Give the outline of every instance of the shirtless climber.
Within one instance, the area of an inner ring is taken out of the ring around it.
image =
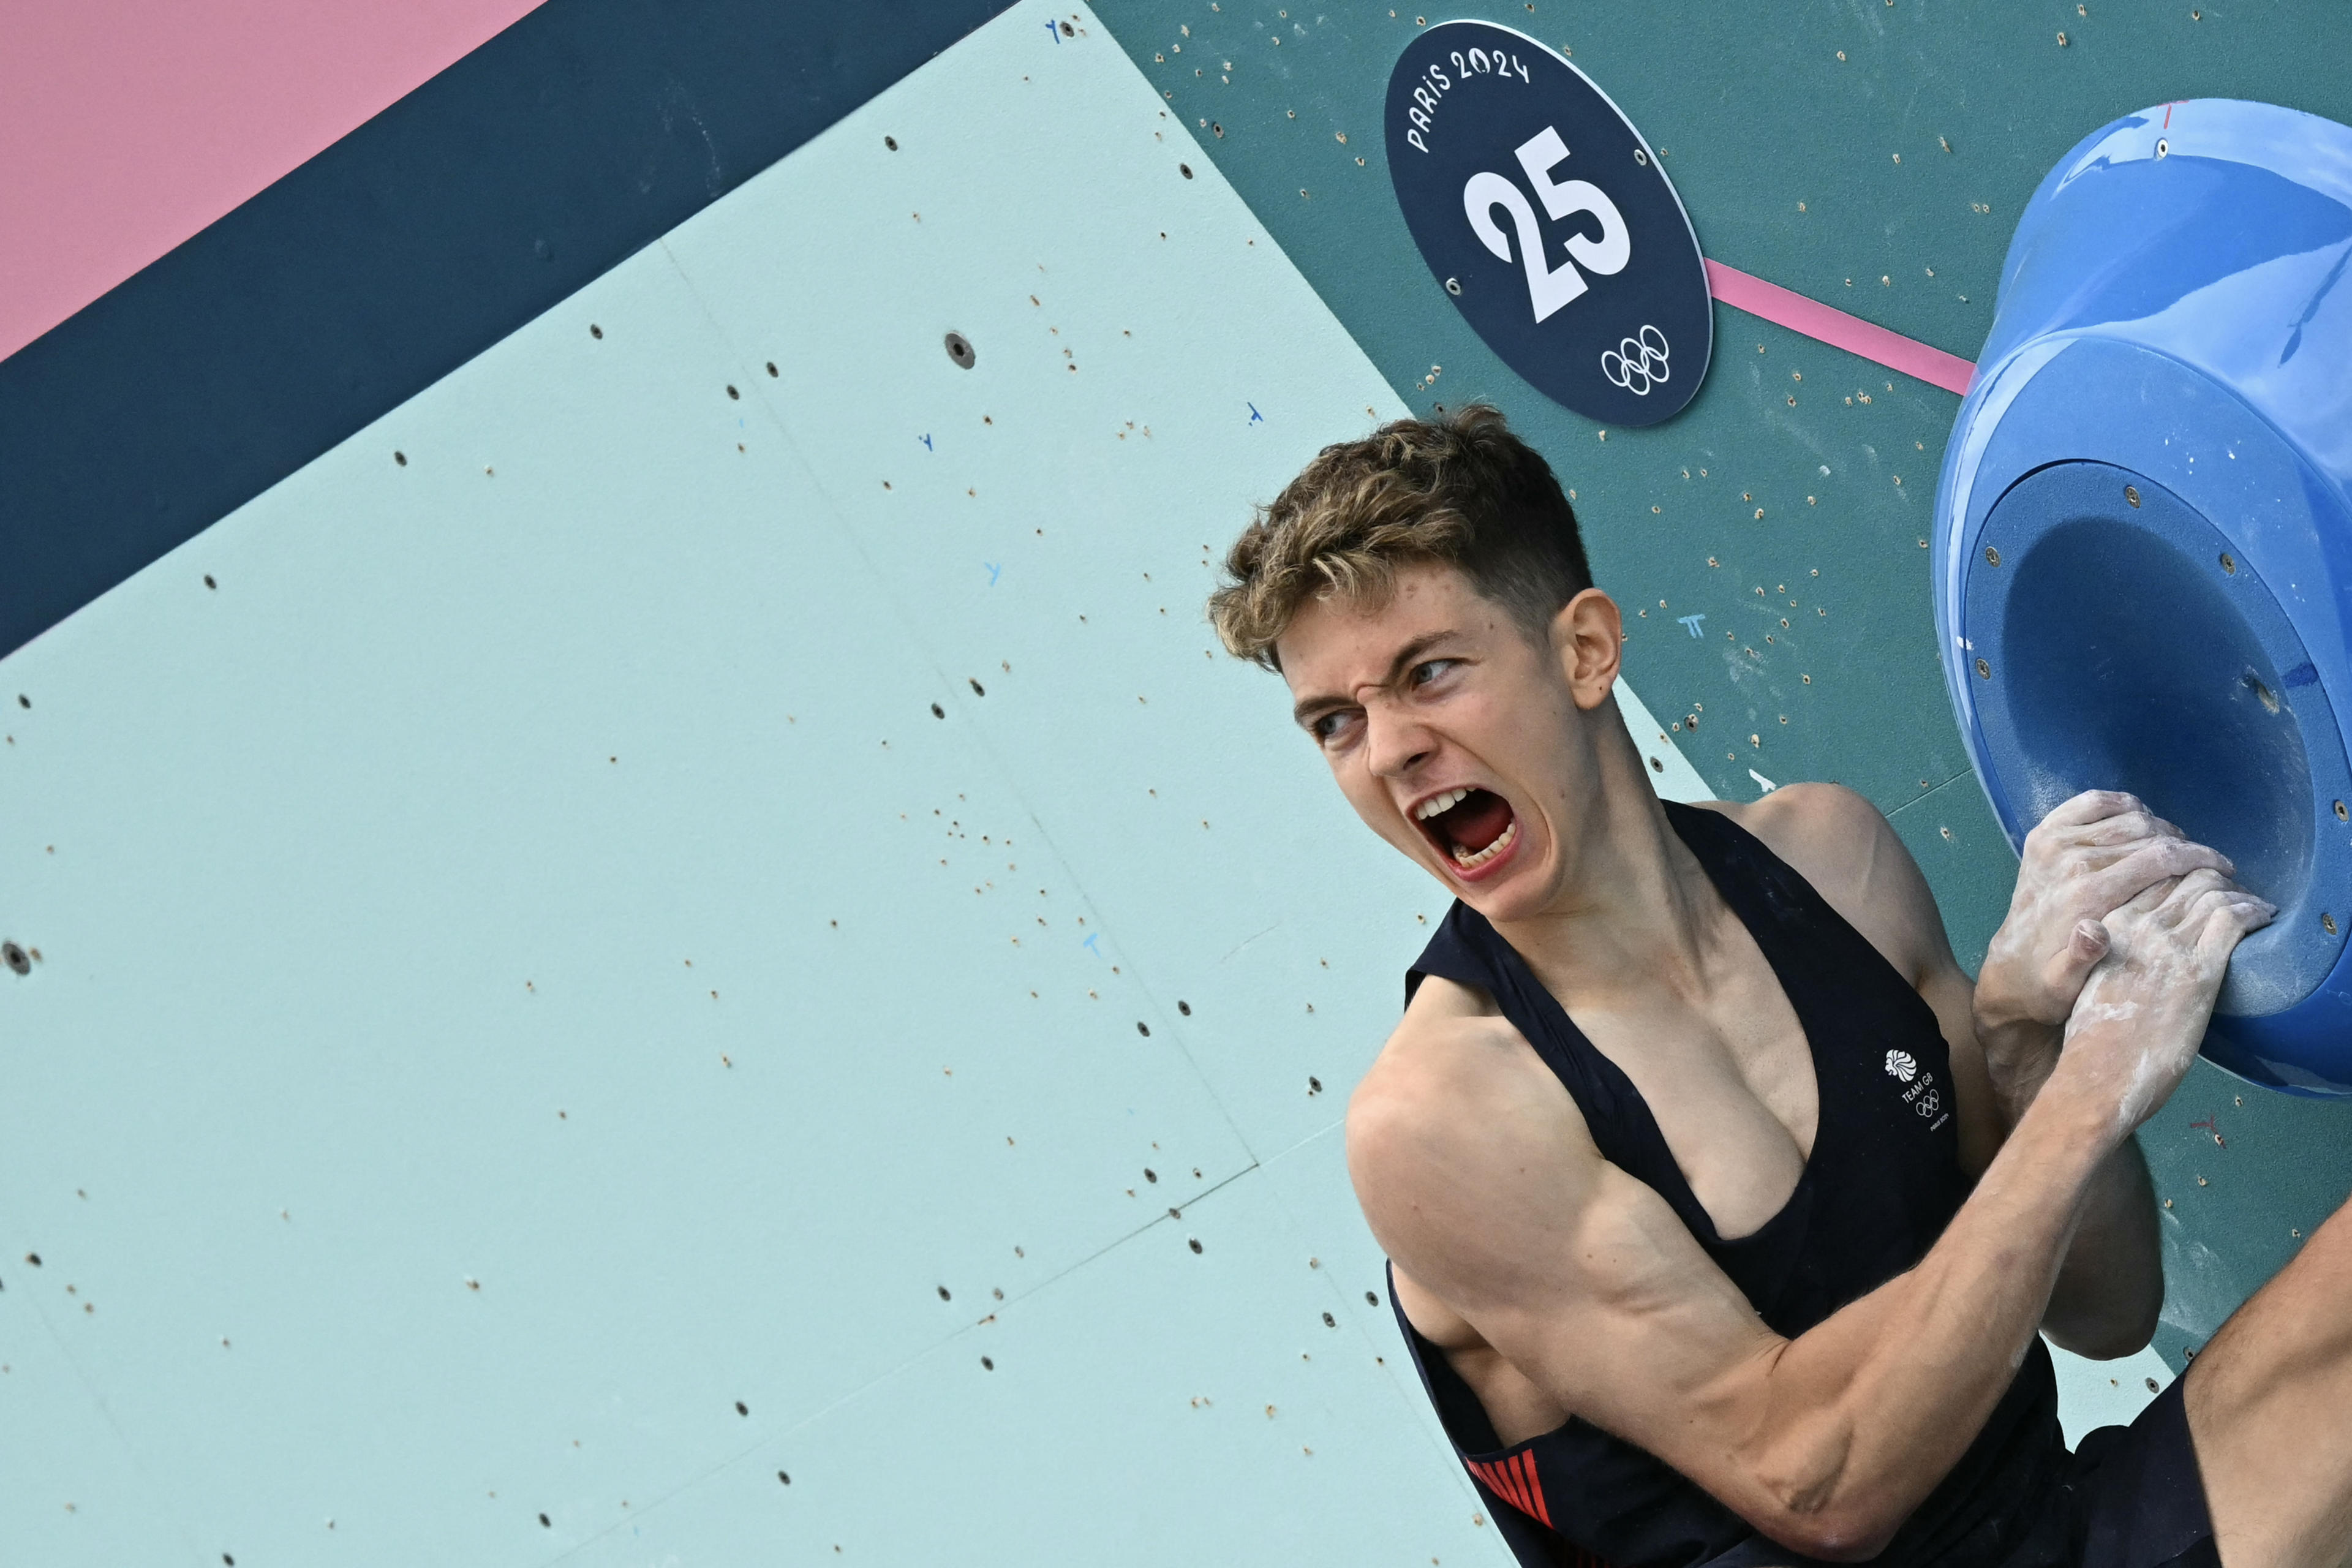
[[[2148,1342],[2163,1294],[2155,1207],[2132,1131],[2165,1101],[2192,1061],[2231,949],[2275,910],[2230,880],[2231,866],[2123,795],[2090,793],[2059,805],[2028,838],[2012,903],[1974,986],[1956,963],[1925,880],[1886,821],[1859,795],[1831,784],[1790,785],[1753,804],[1659,802],[1612,700],[1622,641],[1619,606],[1592,585],[1572,512],[1545,462],[1476,406],[1324,450],[1234,546],[1211,612],[1227,647],[1283,674],[1305,729],[1360,818],[1458,900],[1410,974],[1405,1016],[1351,1101],[1347,1150],[1364,1214],[1393,1261],[1392,1294],[1439,1413],[1522,1561],[1637,1567],[1874,1560],[1900,1564],[2314,1567],[2352,1555],[2352,1224],[2339,1212],[2130,1426],[2104,1428],[2066,1452],[2042,1334],[2093,1358],[2127,1355]]]

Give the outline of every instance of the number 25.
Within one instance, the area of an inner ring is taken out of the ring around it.
[[[1507,207],[1516,227],[1535,320],[1539,323],[1586,291],[1589,286],[1574,263],[1580,262],[1595,274],[1612,275],[1623,269],[1630,258],[1630,233],[1617,207],[1596,185],[1582,180],[1554,182],[1550,172],[1570,155],[1555,128],[1549,127],[1516,149],[1517,159],[1552,219],[1560,220],[1580,213],[1591,213],[1601,228],[1598,239],[1579,231],[1566,239],[1565,247],[1572,261],[1562,261],[1556,269],[1547,265],[1543,237],[1532,206],[1518,186],[1503,175],[1485,171],[1473,175],[1464,188],[1465,211],[1475,232],[1491,253],[1507,262],[1512,258],[1508,240],[1493,218],[1493,207]]]

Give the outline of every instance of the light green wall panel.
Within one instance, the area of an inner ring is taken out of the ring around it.
[[[57,1561],[319,1562],[740,1561],[745,1545],[1022,1562],[1106,1537],[1143,1561],[1291,1561],[1318,1543],[1473,1562],[1497,1550],[1397,1354],[1376,1254],[1352,1209],[1334,1131],[1346,1093],[1395,1016],[1401,971],[1443,904],[1346,816],[1270,678],[1213,654],[1200,616],[1213,550],[1314,447],[1400,411],[1374,372],[1093,21],[1057,45],[1033,10],[1012,13],[708,213],[9,659],[0,918],[41,959],[8,988],[0,1188],[0,1268],[5,1493]],[[941,351],[950,327],[980,345],[969,373]]]

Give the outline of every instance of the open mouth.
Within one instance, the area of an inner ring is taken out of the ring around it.
[[[1474,873],[1495,861],[1511,847],[1517,839],[1517,820],[1507,803],[1499,795],[1481,788],[1468,787],[1442,791],[1413,807],[1412,816],[1421,828],[1463,873]]]

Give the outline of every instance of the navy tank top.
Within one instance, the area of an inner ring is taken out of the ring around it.
[[[1818,1089],[1818,1129],[1810,1160],[1785,1206],[1753,1234],[1723,1239],[1680,1171],[1646,1103],[1619,1067],[1592,1046],[1516,951],[1476,911],[1457,901],[1407,978],[1408,1002],[1423,977],[1434,974],[1486,993],[1567,1088],[1603,1158],[1655,1190],[1775,1332],[1792,1339],[1919,1261],[1971,1190],[1960,1165],[1946,1041],[1928,1005],[1804,879],[1738,825],[1717,812],[1662,802],[1671,824],[1772,967],[1809,1042]],[[1727,1568],[1804,1563],[1650,1453],[1579,1419],[1517,1446],[1502,1446],[1475,1393],[1397,1310],[1428,1394],[1501,1531],[1527,1568],[1601,1563],[1621,1568]],[[1877,1563],[1957,1568],[2000,1563],[2022,1543],[2067,1464],[2049,1354],[2037,1335],[2012,1384],[1958,1465],[1909,1519]]]

